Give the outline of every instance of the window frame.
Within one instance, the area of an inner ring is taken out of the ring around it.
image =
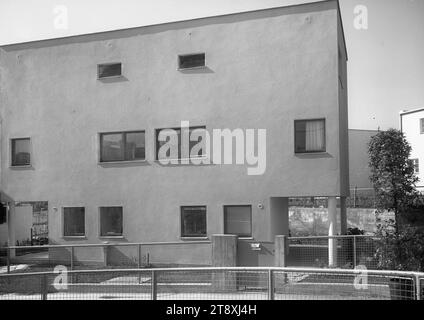
[[[309,154],[322,154],[327,152],[327,134],[326,136],[327,130],[327,122],[326,118],[312,118],[310,119],[300,119],[294,120],[294,152],[296,155]],[[324,123],[324,146],[322,150],[316,151],[304,151],[298,152],[296,149],[296,124],[300,122],[311,122],[313,121],[323,121]]]
[[[202,69],[206,68],[206,53],[204,52],[197,52],[197,53],[179,54],[177,56],[177,70],[180,71],[193,70],[198,69]],[[186,57],[192,56],[196,56],[197,55],[203,55],[204,57],[204,65],[200,66],[190,67],[185,68],[181,67],[181,58]]]
[[[224,235],[231,235],[234,233],[227,233],[226,220],[227,211],[226,210],[227,208],[236,207],[245,207],[250,208],[250,235],[236,235],[241,239],[252,239],[253,237],[253,207],[250,203],[249,205],[224,205],[223,208],[223,223],[224,229],[223,231]]]
[[[117,78],[122,78],[124,73],[123,70],[124,70],[124,66],[122,62],[112,62],[108,63],[101,63],[97,64],[97,80],[101,80]],[[100,77],[100,68],[101,66],[105,66],[116,65],[116,64],[120,64],[121,66],[121,71],[120,75],[117,75]]]
[[[86,207],[84,206],[63,206],[62,209],[62,238],[77,239],[86,239],[87,237],[87,230],[86,225],[87,227],[87,222]],[[65,209],[71,209],[74,208],[83,208],[84,210],[84,235],[65,235]]]
[[[31,137],[24,137],[20,138],[11,138],[10,141],[10,167],[13,168],[27,168],[32,167],[33,160],[32,158],[33,154],[32,141]],[[14,159],[14,142],[20,140],[28,140],[29,142],[29,149],[30,159],[29,164],[19,165],[15,165],[13,161]]]
[[[205,205],[183,205],[185,206],[180,206],[180,235],[181,239],[205,239],[208,237],[207,226],[207,206]],[[205,210],[205,234],[203,235],[187,235],[183,233],[183,210],[186,208],[204,208]]]
[[[413,158],[415,159],[411,159],[413,165],[414,171],[415,174],[419,174],[420,172],[420,167],[419,158]],[[416,161],[416,165],[415,163]]]
[[[102,132],[98,133],[99,143],[99,149],[98,162],[101,164],[122,163],[145,162],[146,162],[146,131],[144,130],[134,130],[130,131],[126,131],[106,132]],[[123,147],[123,160],[114,160],[106,161],[102,159],[103,147],[102,141],[103,136],[108,135],[118,135],[118,134],[122,135]],[[126,143],[127,139],[126,138],[127,134],[133,134],[135,133],[143,133],[144,135],[144,148],[145,150],[143,159],[127,160],[125,159],[126,149]]]
[[[113,206],[100,206],[98,207],[99,225],[99,238],[105,239],[107,238],[111,238],[120,239],[124,238],[124,206],[122,205],[117,205]],[[102,214],[101,209],[104,208],[121,208],[122,222],[122,227],[121,225],[122,231],[123,232],[119,235],[102,235]]]
[[[420,121],[420,134],[424,134],[424,118],[421,118]]]
[[[166,128],[167,127],[163,128],[159,128],[155,129],[154,137],[155,141],[155,161],[160,161],[163,159],[159,159],[158,155],[159,149],[159,142],[158,138],[159,136],[159,132],[163,130],[180,130],[180,138],[181,136],[181,129],[187,129],[188,128],[174,127],[170,127]],[[177,160],[179,161],[184,160],[199,159],[203,159],[207,157],[207,150],[203,150],[205,153],[200,156],[192,157],[191,158],[190,153],[188,158],[182,158],[181,151],[181,142],[179,139],[178,144],[178,158],[175,159],[171,158],[166,160]],[[207,131],[207,130],[206,126],[190,126],[188,129],[191,130],[203,129],[203,130]],[[191,151],[190,149],[189,152]]]

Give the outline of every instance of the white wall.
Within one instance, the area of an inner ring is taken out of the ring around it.
[[[417,187],[424,191],[424,134],[421,134],[420,129],[420,119],[424,119],[424,109],[413,113],[401,114],[401,123],[402,131],[405,133],[406,137],[412,148],[411,156],[410,159],[419,159],[419,172],[418,176],[421,180],[417,183]]]

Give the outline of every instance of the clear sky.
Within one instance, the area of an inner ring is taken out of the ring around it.
[[[424,107],[424,0],[340,0],[349,56],[348,68],[349,112],[350,128],[363,129],[385,129],[399,126],[399,111],[409,109]],[[207,16],[308,2],[300,0],[0,0],[0,44],[6,44],[117,29]],[[354,20],[357,15],[354,10],[357,5],[364,5],[368,10],[368,30],[359,30],[354,27]],[[66,29],[54,28],[60,6],[66,7],[68,17]]]

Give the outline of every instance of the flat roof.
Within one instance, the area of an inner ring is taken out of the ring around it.
[[[415,113],[424,111],[424,107],[415,109],[408,110],[404,110],[400,112],[400,116],[402,116]]]
[[[28,45],[68,39],[74,39],[80,37],[92,36],[99,35],[109,34],[118,32],[123,31],[135,30],[150,27],[167,25],[187,22],[200,21],[215,18],[222,18],[234,16],[248,15],[249,14],[262,12],[271,11],[278,9],[288,8],[303,7],[317,5],[322,5],[334,2],[338,3],[337,4],[337,9],[341,23],[345,53],[346,53],[346,59],[348,59],[346,42],[345,37],[343,25],[343,21],[341,15],[340,5],[339,0],[322,0],[318,1],[310,1],[298,4],[294,4],[269,8],[246,11],[212,16],[201,17],[197,18],[173,21],[166,22],[155,24],[151,24],[127,28],[116,29],[105,31],[90,33],[52,38],[43,39],[23,42],[12,43],[8,44],[0,45],[0,48],[12,48],[15,46]]]

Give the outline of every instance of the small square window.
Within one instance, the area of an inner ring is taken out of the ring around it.
[[[100,162],[108,162],[131,161],[145,160],[145,131],[138,131],[136,132],[128,132],[106,133],[100,133]]]
[[[85,236],[85,207],[68,207],[63,209],[64,218],[63,216],[64,228],[64,237],[80,237]]]
[[[25,166],[29,166],[31,163],[30,139],[31,138],[21,138],[19,139],[12,139],[12,161],[11,165],[14,167]]]
[[[205,53],[200,53],[202,54],[197,54],[181,55],[178,57],[179,63],[179,69],[188,69],[205,67]]]
[[[117,77],[122,76],[122,64],[120,63],[110,63],[106,64],[99,64],[98,67],[98,79],[101,79],[113,77]]]
[[[100,236],[104,237],[123,236],[123,207],[100,207]]]
[[[181,207],[181,237],[207,237],[206,218],[206,206],[192,206],[190,207]]]
[[[324,118],[319,120],[299,120],[295,121],[295,153],[309,153],[326,152],[325,122]]]
[[[236,235],[240,237],[252,237],[252,210],[250,205],[248,206],[224,206],[224,233],[227,234]]]

